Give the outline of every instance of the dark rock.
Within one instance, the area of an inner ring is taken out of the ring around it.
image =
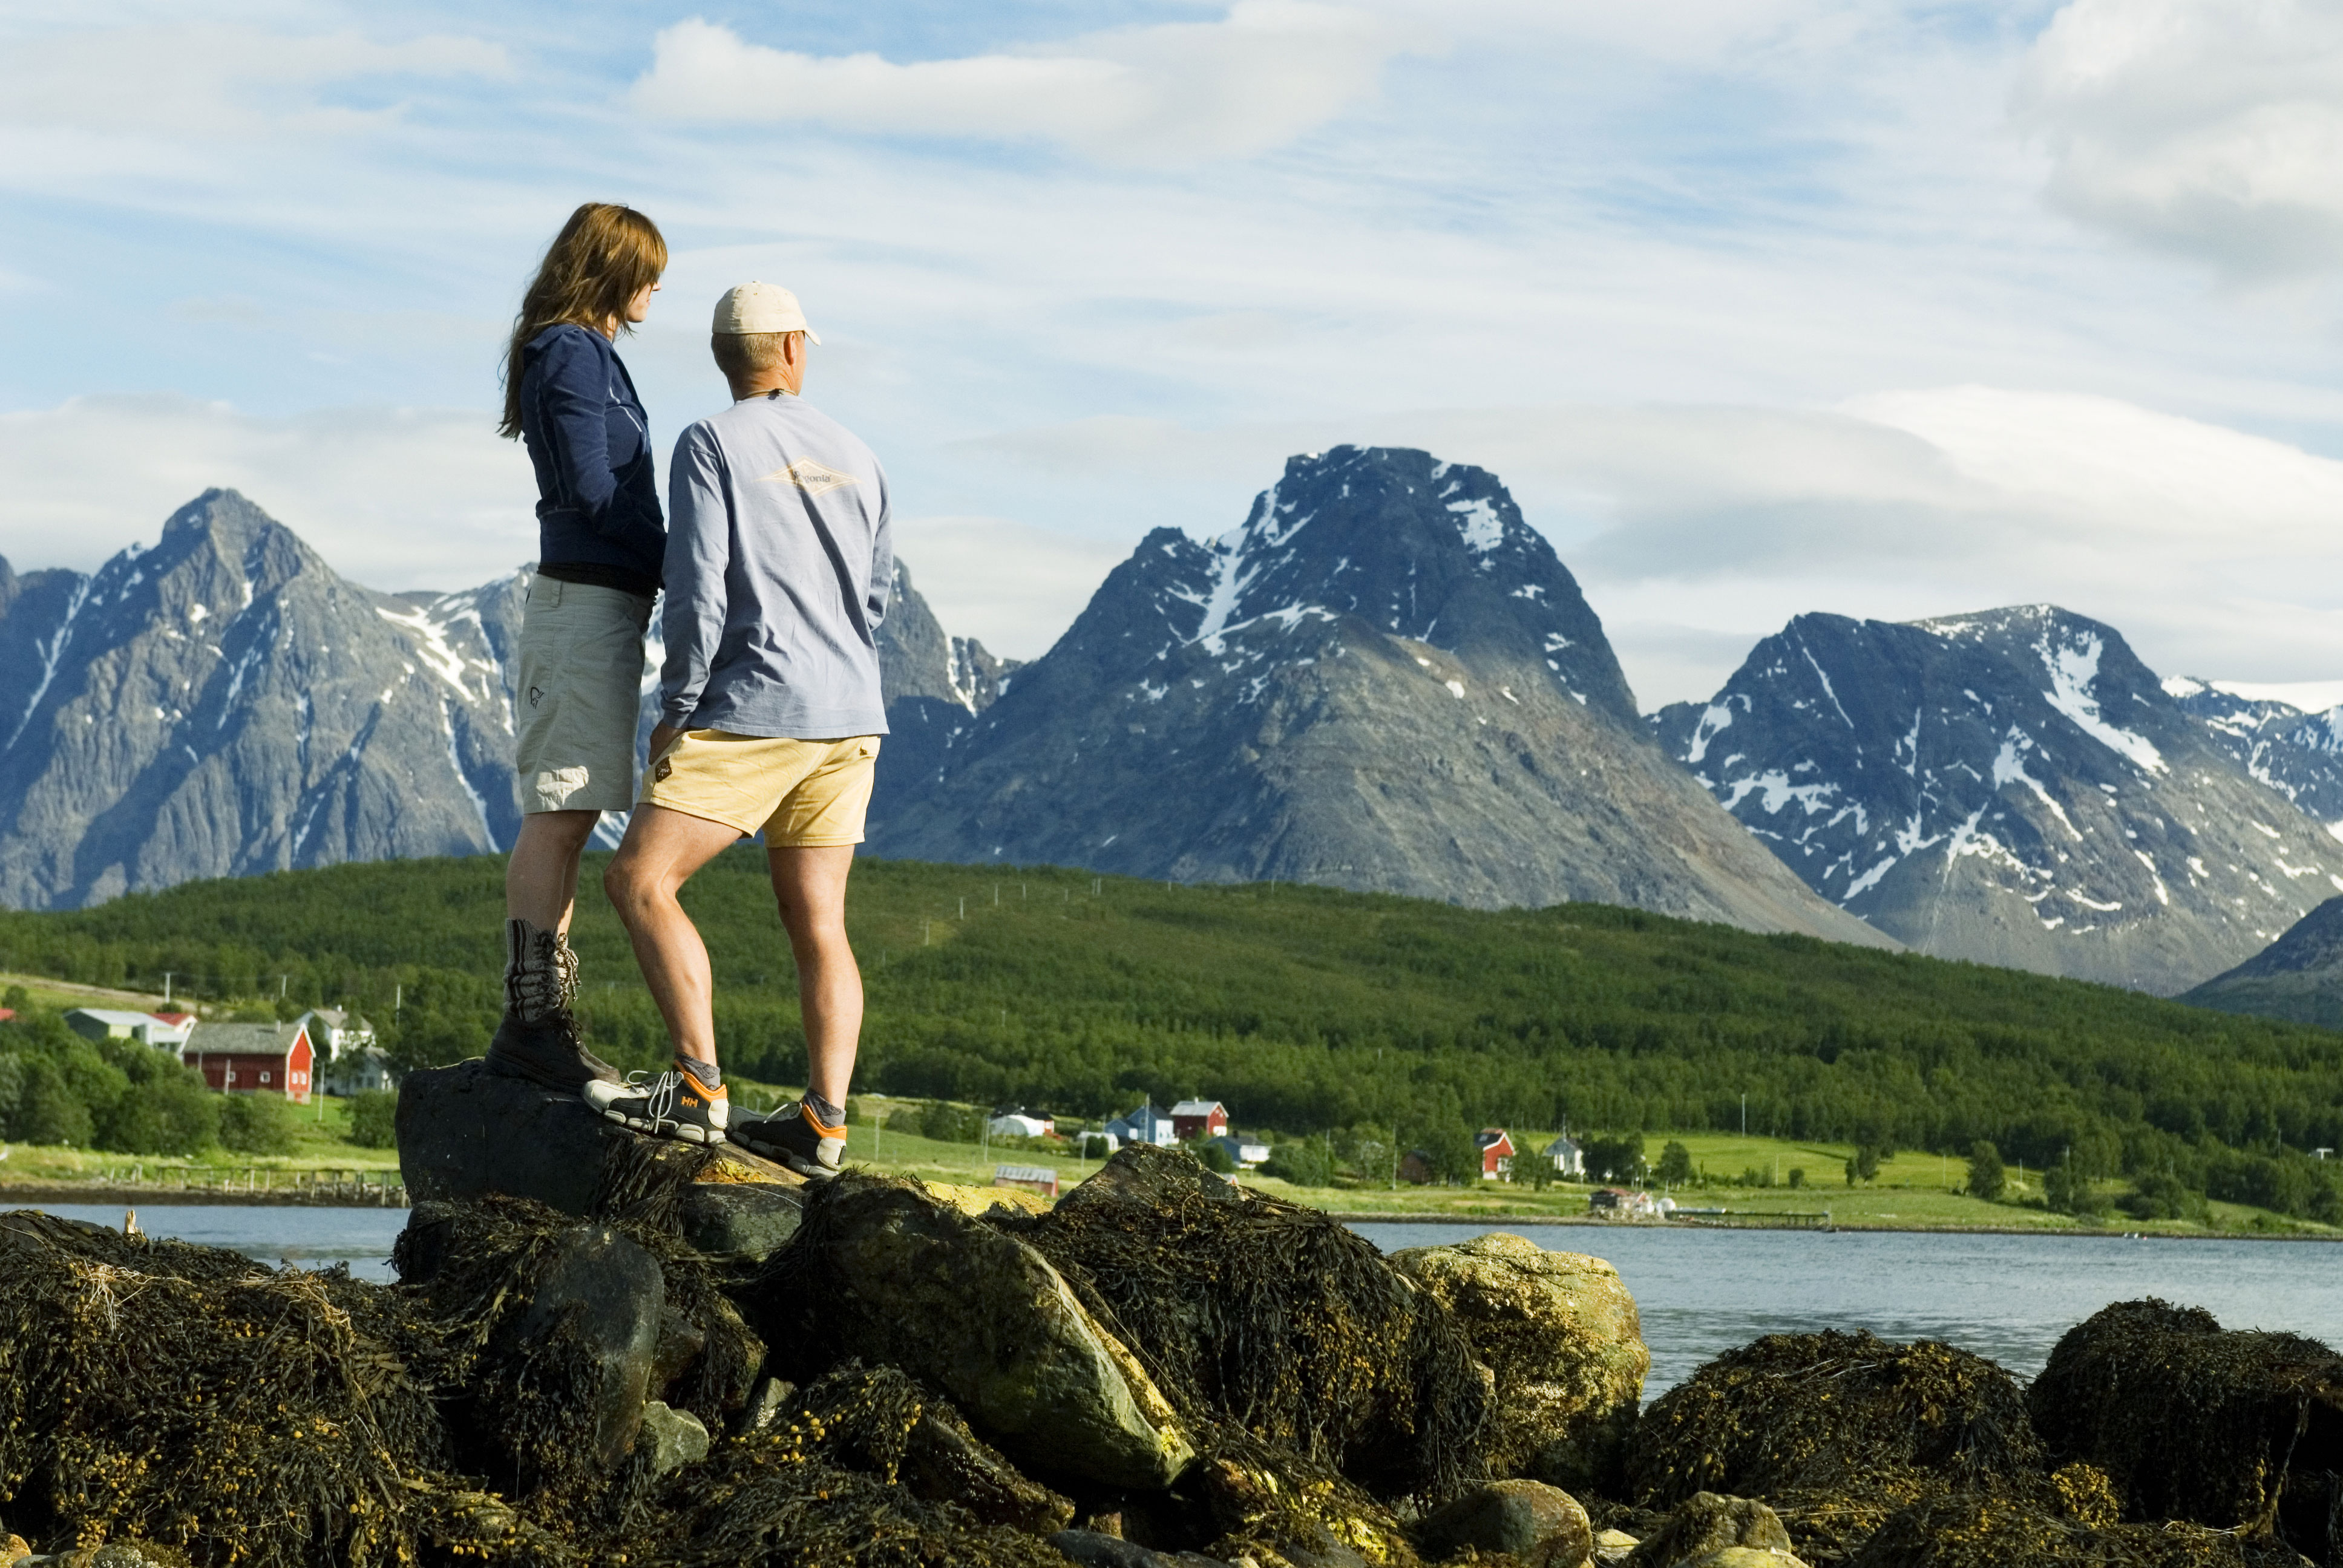
[[[506,1354],[524,1360],[549,1351],[569,1361],[574,1392],[587,1418],[578,1438],[589,1443],[594,1462],[608,1471],[626,1457],[636,1439],[650,1392],[665,1293],[663,1272],[650,1254],[608,1226],[580,1225],[563,1235],[552,1262],[505,1344]]]
[[[1787,1554],[1793,1551],[1790,1536],[1775,1510],[1755,1500],[1700,1492],[1678,1506],[1661,1527],[1643,1539],[1627,1559],[1628,1568],[1675,1568],[1734,1546]]]
[[[708,1345],[708,1332],[670,1303],[661,1308],[650,1377],[651,1389],[663,1392],[697,1361]]]
[[[796,1232],[802,1218],[803,1200],[801,1189],[759,1183],[698,1183],[682,1194],[678,1213],[686,1241],[702,1253],[759,1262],[786,1244]]]
[[[636,1447],[644,1454],[652,1475],[664,1475],[706,1458],[710,1448],[710,1436],[705,1426],[691,1413],[674,1409],[659,1401],[650,1401],[644,1405]]]
[[[1586,1511],[1567,1492],[1534,1481],[1514,1479],[1492,1483],[1454,1500],[1424,1521],[1418,1532],[1419,1543],[1428,1554],[1442,1558],[1466,1547],[1509,1554],[1529,1568],[1576,1568],[1591,1554],[1594,1536]]]
[[[759,1185],[794,1190],[802,1181],[779,1166],[727,1144],[708,1150],[673,1141],[646,1139],[601,1119],[578,1097],[489,1072],[477,1059],[447,1068],[412,1070],[401,1083],[396,1121],[401,1171],[412,1201],[474,1200],[492,1194],[530,1198],[566,1213],[588,1217],[629,1194],[610,1192],[609,1172],[620,1161],[630,1167],[674,1166],[673,1185]],[[631,1171],[639,1186],[645,1172]]]
[[[1049,1536],[1050,1543],[1071,1561],[1087,1568],[1228,1568],[1222,1561],[1186,1552],[1161,1553],[1117,1537],[1085,1530],[1067,1529]]]
[[[913,1181],[850,1173],[811,1195],[804,1229],[743,1295],[768,1342],[830,1366],[850,1358],[900,1368],[946,1394],[972,1423],[1026,1468],[1123,1486],[1161,1487],[1194,1457],[1184,1426],[1133,1355],[1093,1319],[1055,1269],[1033,1248],[930,1197]]]
[[[948,1403],[934,1400],[926,1404],[908,1437],[900,1473],[901,1483],[924,1500],[954,1502],[985,1523],[1007,1525],[1042,1536],[1064,1529],[1074,1513],[1072,1502],[1022,1475],[970,1430]]]

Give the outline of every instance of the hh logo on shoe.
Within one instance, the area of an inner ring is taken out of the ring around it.
[[[787,467],[760,477],[760,482],[789,481],[809,496],[819,496],[834,489],[858,483],[854,477],[810,458],[800,458]]]

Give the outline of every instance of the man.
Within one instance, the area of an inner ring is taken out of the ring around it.
[[[661,707],[640,801],[604,880],[675,1044],[675,1068],[644,1082],[585,1084],[584,1097],[609,1118],[643,1131],[708,1143],[731,1140],[817,1181],[836,1175],[845,1142],[844,1105],[858,1046],[864,993],[842,920],[847,880],[864,821],[884,719],[875,633],[884,616],[892,565],[886,477],[865,444],[800,398],[809,343],[819,343],[789,290],[753,282],[729,290],[716,307],[711,349],[733,392],[732,407],[686,429],[671,459]],[[809,1080],[802,1102],[765,1119],[729,1120],[714,1036],[709,956],[677,898],[688,878],[741,837],[760,831],[799,974]]]

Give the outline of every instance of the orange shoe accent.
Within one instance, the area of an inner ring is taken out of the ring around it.
[[[842,1140],[847,1137],[847,1128],[842,1125],[833,1128],[825,1126],[801,1100],[799,1108],[802,1119],[822,1138],[833,1138]]]

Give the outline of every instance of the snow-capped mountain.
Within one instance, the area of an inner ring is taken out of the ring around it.
[[[2239,696],[2209,681],[2189,677],[2170,677],[2162,683],[2167,693],[2207,727],[2216,744],[2255,778],[2343,836],[2343,707],[2312,713],[2283,702]]]
[[[872,849],[910,858],[1057,863],[1178,879],[1295,879],[1496,905],[1597,900],[1752,927],[1876,941],[1875,933],[1814,897],[1653,746],[1600,625],[1569,573],[1492,474],[1410,450],[1344,447],[1292,458],[1239,528],[1209,546],[1159,529],[1113,571],[1065,637],[930,752],[918,783],[900,779],[873,811]]]
[[[2117,983],[2165,994],[2181,991],[2254,954],[2343,885],[2343,845],[2239,760],[2240,736],[2211,729],[2139,662],[2114,628],[2047,605],[1905,624],[1807,614],[1761,643],[1710,703],[1671,705],[1651,720],[1667,752],[1816,891],[1923,952]]]
[[[512,696],[508,672],[527,579],[525,572],[461,594],[386,596],[343,580],[292,533],[234,491],[210,490],[170,517],[155,548],[124,550],[93,575],[52,569],[17,578],[0,563],[0,904],[20,908],[80,905],[195,878],[371,859],[479,851],[510,844],[518,824],[511,767]]]

